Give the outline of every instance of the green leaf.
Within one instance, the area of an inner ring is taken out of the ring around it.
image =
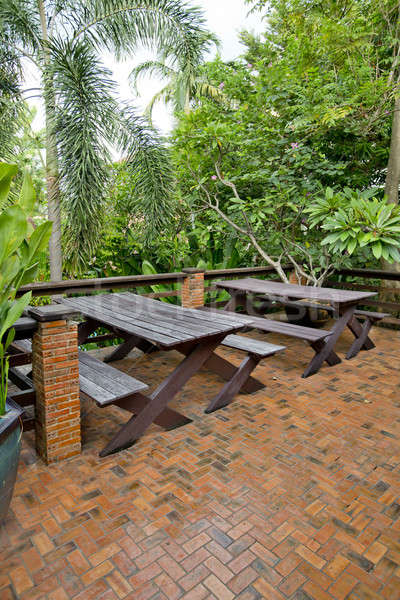
[[[17,164],[15,165],[4,163],[0,163],[0,208],[4,205],[8,197],[9,192],[11,184],[13,177],[17,174],[18,170]]]
[[[15,252],[24,239],[27,231],[27,225],[26,216],[23,210],[18,206],[11,206],[2,212],[0,216],[0,265],[5,257]]]
[[[29,250],[29,257],[28,261],[31,262],[34,257],[45,250],[48,244],[50,237],[52,229],[52,222],[48,221],[39,226],[35,229],[30,237],[28,244]]]
[[[32,179],[29,173],[25,173],[25,174],[18,201],[19,206],[23,209],[28,216],[32,215],[36,199],[36,195],[32,180]]]
[[[28,305],[30,301],[32,296],[32,292],[28,292],[20,298],[11,304],[6,314],[5,319],[1,322],[0,336],[0,340],[2,340],[5,332],[20,318],[23,312]]]
[[[376,259],[380,259],[382,255],[382,246],[380,242],[377,242],[372,245],[372,251]]]

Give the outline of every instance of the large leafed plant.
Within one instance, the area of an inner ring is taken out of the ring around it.
[[[46,247],[50,237],[52,225],[49,221],[35,227],[31,218],[33,213],[36,196],[30,176],[26,174],[17,200],[13,202],[8,198],[13,177],[17,174],[17,166],[4,163],[0,163],[0,417],[5,414],[6,401],[8,385],[9,358],[7,352],[15,336],[14,324],[21,315],[31,299],[31,291],[16,299],[17,292],[21,286],[34,280],[37,274],[39,266],[39,257]]]

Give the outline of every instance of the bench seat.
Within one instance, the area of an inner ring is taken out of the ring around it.
[[[390,313],[381,313],[377,312],[360,310],[356,310],[354,314],[358,317],[360,317],[366,319],[370,319],[374,322],[381,320],[385,318],[390,317]]]
[[[147,385],[125,373],[99,360],[88,353],[79,351],[79,372],[80,390],[83,395],[95,401],[101,407],[109,405],[128,397],[138,392],[142,392],[148,389]]]
[[[295,324],[284,321],[277,321],[261,317],[251,317],[253,327],[262,331],[281,334],[305,340],[309,342],[315,342],[326,338],[332,334],[329,330],[317,329],[309,327],[300,326]]]
[[[285,347],[272,344],[262,341],[243,336],[233,334],[228,336],[223,340],[222,345],[233,349],[244,351],[257,356],[263,358],[273,355],[278,352],[285,350]]]

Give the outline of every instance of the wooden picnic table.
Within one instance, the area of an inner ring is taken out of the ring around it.
[[[211,412],[228,404],[238,391],[251,392],[264,388],[263,384],[250,376],[258,361],[244,360],[238,368],[214,352],[227,336],[244,328],[248,323],[248,318],[222,312],[218,314],[184,308],[126,292],[63,299],[63,303],[73,307],[81,312],[85,319],[78,327],[78,342],[80,346],[88,341],[95,341],[95,337],[88,338],[98,327],[104,327],[125,341],[112,352],[105,362],[122,359],[135,347],[149,353],[154,348],[164,350],[176,350],[185,356],[181,363],[162,381],[150,396],[141,395],[141,410],[137,411],[137,398],[130,408],[125,400],[124,408],[135,414],[102,453],[104,455],[118,448],[129,445],[141,436],[151,423],[155,421],[166,429],[172,429],[191,421],[186,416],[167,408],[168,404],[187,382],[192,377],[204,366],[221,376],[227,382],[209,404],[206,412]],[[284,348],[271,345],[271,354]]]
[[[355,315],[357,305],[365,299],[376,295],[376,292],[368,292],[340,289],[304,286],[251,278],[243,278],[245,279],[216,282],[216,286],[229,292],[231,299],[224,308],[225,311],[235,311],[238,306],[242,306],[249,315],[259,314],[254,306],[254,298],[265,297],[270,301],[292,306],[304,307],[306,306],[324,308],[324,303],[333,310],[336,321],[325,340],[320,347],[303,376],[307,376],[317,372],[326,359],[334,364],[341,361],[333,351],[336,343],[344,329],[348,327],[353,333],[355,340],[347,354],[347,358],[354,356],[362,348],[368,350],[375,347],[368,335],[369,327],[362,325]]]

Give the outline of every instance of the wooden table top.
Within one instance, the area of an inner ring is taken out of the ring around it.
[[[351,304],[376,295],[376,292],[367,292],[330,288],[303,286],[253,278],[246,278],[242,279],[216,282],[215,285],[219,288],[229,291],[241,291],[248,293],[264,294],[268,296],[302,299],[308,299],[339,304],[346,303]]]
[[[205,312],[194,309],[186,309],[181,307],[127,292],[95,295],[63,299],[63,303],[73,307],[81,312],[85,317],[95,320],[104,325],[112,327],[131,335],[135,335],[157,345],[171,348],[185,342],[200,340],[222,333],[228,334],[238,331],[248,324],[248,317],[242,317],[233,313],[215,312]]]

